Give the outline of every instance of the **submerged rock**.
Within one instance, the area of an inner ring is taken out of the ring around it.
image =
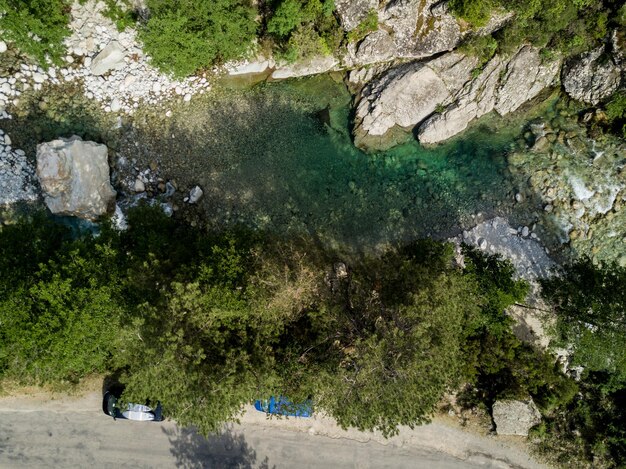
[[[188,203],[193,204],[197,203],[202,197],[203,196],[203,192],[201,188],[198,186],[194,186],[191,190],[189,194],[188,201]]]
[[[612,57],[605,54],[604,45],[594,50],[580,55],[567,62],[562,73],[562,80],[566,93],[573,98],[586,103],[594,105],[606,98],[616,91],[619,86],[621,79],[621,72],[619,67],[614,62]]]
[[[83,141],[80,137],[74,136],[68,139],[63,138],[37,145],[37,175],[44,194],[44,200],[51,212],[55,214],[72,216],[92,220],[106,213],[114,204],[116,193],[111,185],[109,177],[108,151],[105,145],[89,141]]]

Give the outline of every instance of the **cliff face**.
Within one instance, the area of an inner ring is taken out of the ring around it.
[[[568,59],[564,66],[562,57],[542,58],[537,49],[525,44],[510,56],[497,55],[481,66],[477,58],[463,55],[455,49],[466,37],[489,34],[514,19],[511,13],[502,12],[495,14],[484,28],[473,29],[453,16],[446,0],[336,0],[336,10],[345,32],[357,30],[366,20],[371,24],[372,15],[377,19],[377,27],[360,39],[349,44],[341,56],[312,59],[305,63],[272,65],[271,76],[276,79],[308,75],[334,70],[348,70],[348,82],[355,94],[354,144],[365,151],[385,150],[416,135],[422,144],[437,144],[465,130],[471,121],[493,111],[503,115],[512,112],[547,88],[562,83],[565,91],[574,99],[594,105],[610,96],[621,84],[626,63],[617,33],[613,32],[608,46]]]

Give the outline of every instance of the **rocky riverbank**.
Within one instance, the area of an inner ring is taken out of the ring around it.
[[[74,135],[107,144],[118,201],[123,207],[143,198],[157,201],[171,214],[186,206],[189,216],[217,225],[243,223],[258,229],[313,233],[334,246],[379,246],[420,236],[450,237],[498,215],[508,218],[519,236],[543,242],[552,254],[591,255],[598,261],[614,259],[626,263],[620,230],[624,214],[623,145],[609,140],[590,140],[576,121],[576,110],[551,112],[564,115],[542,117],[521,137],[530,114],[519,114],[507,122],[492,115],[507,115],[533,99],[537,101],[562,78],[567,93],[593,104],[615,90],[623,64],[620,44],[614,39],[611,47],[570,59],[561,71],[561,58],[543,59],[538,50],[525,45],[510,56],[496,56],[480,67],[477,59],[452,50],[465,35],[443,4],[411,2],[383,8],[369,2],[337,3],[343,26],[353,29],[367,11],[378,8],[378,28],[350,48],[348,56],[289,66],[266,58],[228,65],[224,70],[234,76],[259,73],[278,79],[337,69],[348,70],[345,79],[356,98],[352,101],[344,85],[322,78],[262,87],[254,91],[229,92],[215,88],[219,70],[177,82],[158,72],[142,52],[132,28],[120,33],[102,13],[105,5],[91,1],[73,5],[65,66],[43,69],[1,46],[0,104],[4,124],[20,149],[13,148],[6,134],[0,172],[3,205],[34,200],[38,191],[34,176],[35,144]],[[351,106],[355,106],[354,144],[368,150],[392,149],[370,157],[355,149],[349,135]],[[450,141],[429,151],[414,142],[412,131],[423,144]],[[507,17],[495,18],[478,35],[501,26]],[[202,188],[203,197],[190,206],[191,189]],[[403,15],[410,9],[417,17]]]

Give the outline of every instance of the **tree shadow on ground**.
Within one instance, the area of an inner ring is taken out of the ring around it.
[[[171,445],[170,451],[176,459],[176,467],[190,469],[210,469],[214,468],[227,469],[269,469],[275,466],[270,466],[266,456],[262,461],[257,461],[257,453],[246,441],[244,435],[235,433],[231,428],[225,429],[223,433],[206,438],[190,428],[180,428],[176,427],[172,429],[163,428],[162,430],[166,435]]]

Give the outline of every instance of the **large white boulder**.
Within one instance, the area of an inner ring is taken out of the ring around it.
[[[527,436],[530,428],[541,422],[541,414],[531,398],[525,401],[517,400],[499,400],[494,403],[493,408],[493,419],[496,426],[496,432],[500,435],[514,435]]]
[[[72,216],[93,220],[104,214],[114,206],[116,193],[110,183],[108,159],[108,151],[105,145],[89,141],[83,141],[80,137],[74,136],[68,139],[62,138],[37,145],[37,176],[44,194],[45,203],[53,214]]]
[[[124,48],[116,41],[112,41],[101,51],[98,54],[92,61],[90,66],[91,72],[95,75],[103,75],[109,71],[113,70],[117,70],[123,67],[126,64],[124,60],[125,56]]]
[[[614,58],[605,53],[604,46],[575,57],[567,62],[562,73],[562,83],[567,94],[573,98],[586,103],[594,105],[608,97],[619,88],[621,77],[621,71],[619,66],[614,62]],[[619,61],[619,50],[616,55]]]
[[[384,150],[396,144],[401,131],[406,133],[433,113],[441,106],[449,103],[453,96],[471,77],[471,72],[476,60],[454,53],[425,63],[414,62],[391,69],[380,78],[373,81],[362,90],[355,116],[354,142],[356,146],[365,150]]]
[[[441,142],[465,130],[472,121],[494,110],[503,116],[516,110],[522,105],[535,97],[554,82],[560,67],[560,60],[542,60],[538,49],[525,45],[509,58],[496,55],[485,65],[477,76],[463,84],[443,112],[433,114],[420,124],[417,134],[419,141],[424,144],[432,144]]]

